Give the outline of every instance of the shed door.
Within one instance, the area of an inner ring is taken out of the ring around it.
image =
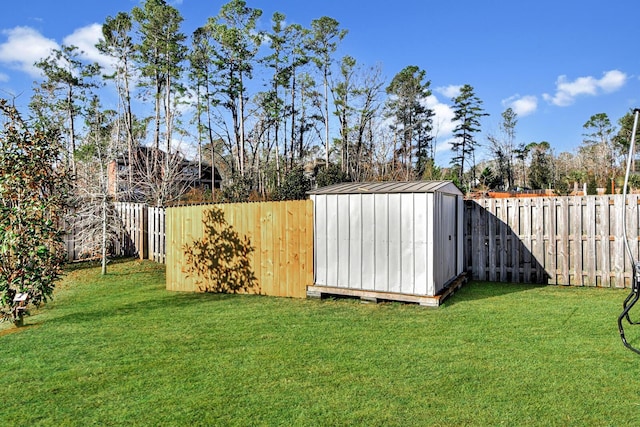
[[[443,195],[442,202],[442,226],[444,246],[443,251],[444,259],[444,276],[443,278],[445,282],[450,280],[456,276],[457,250],[457,198],[453,195]]]

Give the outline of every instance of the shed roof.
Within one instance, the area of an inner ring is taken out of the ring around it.
[[[462,195],[461,191],[450,181],[405,181],[401,182],[393,181],[391,182],[371,182],[341,183],[312,190],[306,193],[311,195],[330,194],[364,194],[387,193],[428,193],[439,192],[457,195]]]

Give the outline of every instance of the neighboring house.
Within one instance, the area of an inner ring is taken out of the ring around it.
[[[222,178],[216,169],[215,174],[215,179],[212,180],[212,170],[211,166],[186,159],[182,154],[178,153],[169,155],[164,151],[148,147],[140,147],[134,152],[131,164],[126,153],[110,163],[108,167],[108,181],[109,194],[120,200],[125,199],[129,201],[142,200],[157,192],[162,191],[166,188],[175,193],[184,193],[191,189],[211,190],[213,185],[216,189],[221,187]],[[132,177],[132,186],[128,185]]]

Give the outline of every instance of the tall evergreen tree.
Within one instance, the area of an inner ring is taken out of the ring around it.
[[[154,100],[154,121],[153,147],[158,151],[160,147],[161,129],[164,129],[165,144],[167,153],[171,152],[171,143],[174,131],[176,106],[184,90],[181,81],[187,50],[185,43],[186,37],[180,30],[183,18],[177,9],[171,6],[164,0],[145,0],[143,7],[135,7],[132,11],[133,19],[137,22],[140,41],[137,47],[137,59],[141,77],[140,84]]]
[[[81,59],[83,53],[76,46],[62,45],[60,49],[56,49],[46,58],[36,62],[35,66],[41,70],[46,78],[40,85],[41,90],[40,94],[48,94],[52,103],[53,110],[63,114],[65,118],[67,141],[67,162],[71,171],[75,175],[75,153],[77,146],[78,133],[76,121],[81,113],[82,106],[88,102],[90,91],[100,85],[96,79],[100,71],[100,66],[96,63],[87,63]],[[39,110],[46,107],[39,103],[31,103],[32,109]]]
[[[553,181],[553,157],[550,151],[550,144],[545,141],[538,143],[532,143],[528,145],[532,155],[531,164],[529,170],[529,183],[532,189],[544,189],[550,187]]]
[[[212,171],[212,179],[211,183],[212,199],[216,196],[215,182],[216,168],[216,142],[218,138],[214,130],[214,125],[218,120],[218,116],[215,112],[216,107],[220,104],[216,94],[218,90],[215,84],[214,73],[215,66],[214,59],[215,54],[210,29],[205,26],[195,30],[192,36],[192,48],[189,55],[190,67],[189,78],[196,95],[195,102],[195,121],[198,137],[198,155],[199,175],[202,176],[202,166],[205,157],[209,159]],[[204,146],[209,148],[209,153],[205,154]]]
[[[347,30],[339,28],[339,22],[332,18],[325,16],[311,21],[311,29],[308,47],[313,53],[312,59],[322,76],[323,86],[323,113],[325,132],[325,157],[326,167],[329,167],[330,142],[329,137],[330,133],[329,126],[329,80],[333,59],[332,54],[336,51],[338,44],[347,34]]]
[[[287,42],[284,22],[286,18],[285,15],[279,12],[275,12],[272,17],[272,26],[271,31],[265,35],[268,40],[271,53],[263,59],[263,63],[268,67],[272,69],[272,75],[269,89],[261,98],[260,104],[265,112],[265,123],[268,128],[267,134],[272,128],[275,149],[276,171],[276,180],[278,185],[280,184],[281,172],[280,152],[281,142],[281,124],[284,123],[284,101],[281,95],[282,89],[287,87],[289,75],[286,65],[288,60],[286,50],[287,46]],[[285,173],[289,166],[288,157],[288,144],[284,142]],[[267,155],[271,154],[272,144],[267,143]],[[291,153],[291,167],[293,162],[293,153]]]
[[[634,110],[630,110],[622,117],[618,121],[619,131],[611,138],[618,156],[625,158],[626,163],[626,157],[628,153],[629,147],[632,137],[634,118]],[[635,138],[636,144],[640,142],[640,125],[636,131]],[[632,159],[633,170],[635,171],[635,155]]]
[[[233,0],[222,6],[218,15],[209,19],[207,26],[214,41],[215,69],[222,98],[221,104],[231,115],[233,122],[233,135],[237,160],[237,167],[241,176],[245,175],[246,148],[245,143],[245,103],[248,98],[247,94],[246,81],[251,79],[256,57],[262,38],[260,34],[256,32],[256,24],[258,19],[262,14],[261,10],[248,7],[244,0]]]
[[[139,144],[134,137],[134,118],[132,106],[132,82],[135,78],[134,64],[136,51],[132,39],[132,33],[133,25],[131,17],[128,13],[120,12],[114,17],[107,17],[102,27],[102,38],[97,45],[100,52],[112,58],[114,69],[113,74],[104,76],[107,81],[113,82],[119,99],[118,111],[120,118],[118,122],[123,127],[123,132],[117,132],[117,135],[123,134],[126,138],[127,156],[128,164],[132,166],[134,158],[134,151]],[[134,185],[133,167],[129,167],[128,172],[128,188],[132,189]]]
[[[342,58],[340,69],[340,80],[333,86],[332,91],[335,109],[335,114],[337,117],[340,125],[339,132],[340,137],[339,139],[341,158],[340,162],[342,171],[349,173],[350,153],[350,142],[349,138],[352,125],[352,117],[355,111],[352,98],[356,93],[354,78],[356,61],[352,56],[346,56]]]
[[[392,128],[400,142],[398,150],[394,154],[394,159],[399,156],[404,169],[405,179],[410,179],[414,171],[413,167],[414,149],[416,159],[415,174],[421,177],[425,169],[426,163],[429,157],[429,148],[432,141],[432,119],[434,112],[426,106],[426,98],[431,95],[430,80],[425,80],[426,72],[415,65],[406,67],[397,74],[386,89],[389,98],[386,105],[387,115],[393,119]]]
[[[586,131],[583,142],[578,151],[583,160],[584,165],[590,178],[600,187],[609,188],[616,175],[615,151],[614,149],[613,140],[616,130],[605,113],[599,113],[592,116],[583,126]]]
[[[515,128],[517,124],[517,115],[510,106],[502,114],[502,121],[500,125],[500,135],[489,135],[488,139],[490,143],[490,149],[496,162],[497,174],[502,182],[501,184],[504,189],[508,189],[514,186],[515,176],[514,159],[517,148],[515,144]]]
[[[464,186],[464,181],[465,163],[471,160],[473,164],[472,184],[475,179],[475,150],[477,145],[477,141],[475,136],[480,130],[480,117],[489,115],[483,111],[481,99],[475,95],[473,86],[466,84],[461,88],[458,96],[452,99],[453,102],[454,116],[451,120],[456,123],[453,134],[455,140],[451,143],[454,154],[451,161],[457,170],[459,183]]]

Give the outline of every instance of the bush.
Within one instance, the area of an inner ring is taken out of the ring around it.
[[[340,166],[335,164],[329,164],[329,167],[321,166],[316,167],[316,182],[319,187],[323,187],[344,182],[350,182],[351,180],[347,173],[341,170]]]
[[[5,100],[0,100],[0,110],[6,121],[4,129],[0,134],[0,320],[12,320],[18,326],[22,324],[27,304],[38,306],[52,296],[56,281],[62,274],[61,268],[66,259],[62,241],[61,216],[65,210],[68,182],[66,169],[60,160],[63,148],[57,131],[45,129],[31,130],[14,108],[8,106]],[[19,293],[26,298],[23,302],[14,301]]]
[[[306,192],[311,189],[311,182],[305,175],[303,166],[298,166],[288,172],[284,178],[284,180],[279,188],[277,188],[273,196],[274,200],[303,200],[307,197]]]
[[[220,195],[220,199],[222,202],[235,203],[247,202],[253,188],[253,180],[248,177],[244,177],[237,174],[231,178],[230,183],[221,190]]]

